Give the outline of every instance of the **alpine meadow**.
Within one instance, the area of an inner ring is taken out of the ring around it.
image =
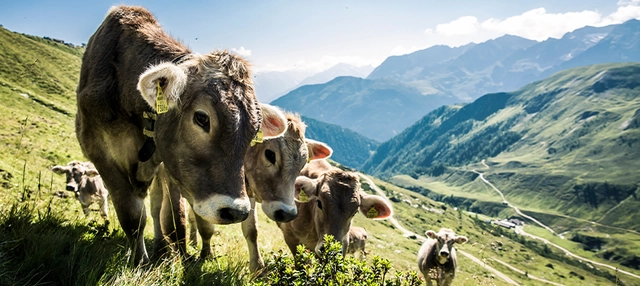
[[[453,285],[640,285],[640,78],[640,21],[634,20],[618,25],[581,28],[560,38],[539,42],[513,36],[458,47],[436,46],[402,56],[391,56],[365,78],[340,76],[323,83],[298,86],[270,103],[300,115],[306,126],[306,137],[327,143],[333,150],[330,165],[357,174],[363,193],[385,197],[394,210],[391,218],[372,221],[363,211],[353,217],[352,225],[367,229],[364,255],[342,255],[339,244],[330,236],[319,253],[299,247],[297,255],[291,254],[278,225],[258,209],[258,247],[266,266],[255,273],[249,270],[249,253],[240,223],[216,226],[212,240],[213,258],[199,258],[202,239],[187,244],[187,255],[174,251],[143,265],[132,264],[132,253],[111,201],[106,221],[95,204],[87,216],[73,193],[65,190],[66,178],[51,171],[53,166],[86,160],[76,137],[76,94],[85,47],[59,40],[0,29],[0,285],[425,285],[425,279],[418,266],[418,253],[425,241],[433,241],[430,234],[446,227],[465,237],[456,243],[457,263]],[[143,237],[148,250],[154,245],[154,222],[149,215]],[[557,60],[568,51],[575,57]]]

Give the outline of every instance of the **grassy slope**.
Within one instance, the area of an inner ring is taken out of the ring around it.
[[[202,285],[206,284],[235,285],[248,282],[247,263],[248,255],[239,225],[220,226],[214,243],[217,260],[186,264],[174,258],[155,266],[144,269],[126,267],[127,254],[125,240],[111,205],[110,219],[113,223],[107,227],[94,221],[101,221],[95,207],[89,219],[83,216],[78,203],[72,198],[62,198],[55,195],[64,185],[63,178],[51,175],[50,166],[83,158],[74,135],[74,92],[80,61],[80,51],[40,39],[27,37],[0,29],[0,53],[8,55],[0,59],[0,98],[3,102],[0,114],[0,167],[4,189],[0,194],[0,284],[128,285],[169,284]],[[457,228],[459,233],[466,235],[472,240],[459,248],[480,258],[523,284],[533,285],[538,283],[491,262],[490,257],[495,257],[537,276],[568,284],[580,281],[569,272],[580,274],[594,284],[605,285],[611,283],[582,269],[539,256],[521,244],[503,238],[493,231],[482,230],[469,216],[459,213],[449,206],[441,215],[442,205],[422,196],[381,181],[376,182],[395,196],[408,199],[431,208],[434,212],[414,208],[405,203],[393,203],[397,219],[408,228],[421,234],[428,229],[437,229],[443,226]],[[371,234],[368,248],[372,253],[390,259],[397,270],[417,270],[415,259],[419,244],[414,240],[404,237],[386,221],[371,221],[357,214],[353,224],[365,227]],[[459,254],[460,263],[455,285],[504,285],[504,281],[492,279],[492,274]],[[286,248],[277,226],[260,212],[259,241],[263,255]],[[149,218],[145,234],[147,245],[151,246],[152,226]],[[504,243],[503,250],[488,250],[488,246],[498,239]],[[554,265],[553,271],[544,266],[548,262]],[[196,253],[196,249],[191,248],[189,253]],[[30,95],[27,100],[21,93]]]

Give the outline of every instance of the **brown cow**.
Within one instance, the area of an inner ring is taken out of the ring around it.
[[[347,250],[347,254],[352,254],[356,257],[362,258],[366,258],[366,253],[365,249],[366,243],[368,237],[367,233],[365,229],[361,227],[352,226],[349,230],[348,234],[348,238],[349,244]]]
[[[430,238],[424,242],[418,253],[418,265],[420,270],[423,275],[427,285],[432,285],[431,278],[436,279],[438,286],[446,285],[450,285],[455,276],[455,272],[457,264],[456,253],[454,246],[453,248],[454,243],[464,243],[469,240],[464,236],[457,236],[452,229],[445,228],[441,228],[438,233],[432,230],[426,231],[425,235]]]
[[[134,253],[134,263],[147,262],[148,257],[143,238],[146,215],[144,199],[160,163],[164,164],[168,182],[192,203],[194,211],[200,219],[219,224],[237,223],[247,218],[250,210],[250,203],[244,184],[243,159],[250,142],[260,129],[265,136],[277,136],[286,130],[285,117],[262,114],[254,94],[251,75],[246,60],[225,51],[216,51],[205,55],[193,54],[186,46],[167,35],[150,12],[140,7],[117,6],[111,8],[103,22],[89,40],[83,57],[77,95],[76,133],[84,155],[95,164],[109,190],[119,221],[127,236]]]
[[[298,217],[287,223],[277,223],[282,230],[286,242],[292,253],[295,254],[297,245],[301,244],[317,253],[321,252],[324,242],[323,238],[325,234],[332,235],[336,241],[342,242],[342,252],[344,256],[349,246],[349,240],[347,234],[351,226],[352,219],[358,210],[368,218],[377,219],[383,219],[392,215],[391,205],[382,197],[374,195],[369,195],[363,192],[360,187],[359,177],[355,174],[331,167],[326,160],[316,160],[307,164],[296,181],[296,204],[298,208]],[[317,174],[317,177],[306,177],[310,174]],[[322,173],[318,172],[318,170],[329,170]]]
[[[65,174],[66,176],[66,190],[73,192],[82,206],[83,213],[88,216],[90,212],[89,207],[95,202],[100,206],[100,213],[104,220],[108,220],[108,197],[109,193],[107,189],[105,188],[101,177],[91,162],[85,162],[73,161],[64,166],[59,165],[52,168],[53,172],[60,175]]]

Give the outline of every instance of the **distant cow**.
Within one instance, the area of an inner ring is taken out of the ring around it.
[[[267,137],[280,135],[286,129],[286,119],[280,114],[264,114],[255,98],[249,64],[243,59],[226,51],[217,51],[204,55],[192,53],[186,46],[165,33],[150,12],[140,7],[117,6],[111,8],[103,22],[89,40],[83,57],[77,93],[76,133],[84,155],[95,164],[109,190],[120,223],[134,252],[132,258],[136,264],[149,261],[143,237],[146,218],[144,198],[159,166],[162,162],[168,183],[190,202],[198,219],[217,224],[240,223],[248,217],[251,205],[246,192],[243,168],[244,156],[253,138],[260,134]]]
[[[368,238],[367,233],[365,229],[361,227],[352,226],[348,232],[348,236],[349,244],[347,250],[347,254],[352,254],[356,257],[365,258],[366,254],[365,248],[367,239]]]
[[[59,165],[52,168],[53,172],[60,175],[66,175],[66,190],[73,192],[81,204],[84,213],[87,217],[90,211],[89,207],[96,201],[100,207],[100,213],[104,220],[108,220],[108,190],[105,188],[101,177],[91,162],[85,162],[73,161],[64,166]]]
[[[454,243],[464,243],[469,240],[464,236],[457,236],[452,229],[443,228],[437,233],[431,230],[425,232],[425,235],[430,238],[424,242],[418,253],[418,265],[420,270],[423,275],[427,285],[432,285],[431,278],[436,279],[438,286],[446,285],[450,285],[455,276],[455,272],[457,264],[456,253],[454,246],[453,248]]]
[[[298,208],[298,217],[287,223],[277,223],[282,230],[286,242],[292,253],[296,253],[297,245],[301,244],[317,253],[322,251],[324,242],[323,238],[324,234],[332,235],[336,241],[341,241],[343,256],[349,247],[348,232],[351,226],[352,219],[358,210],[368,218],[375,219],[383,219],[392,215],[391,205],[382,197],[374,195],[369,195],[363,192],[360,187],[359,177],[353,173],[344,171],[330,166],[326,160],[316,160],[307,164],[296,181],[296,204]],[[317,170],[328,170],[322,173]]]

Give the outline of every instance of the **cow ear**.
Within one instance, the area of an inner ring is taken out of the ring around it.
[[[62,166],[58,165],[59,166],[54,166],[52,169],[53,172],[60,175],[68,171],[68,168],[66,166]]]
[[[430,238],[435,239],[436,239],[437,235],[435,231],[431,230],[429,230],[425,232],[425,235]]]
[[[308,202],[311,197],[315,197],[316,193],[317,182],[307,177],[303,176],[298,176],[295,181],[295,190],[294,197],[297,201],[302,202]]]
[[[149,67],[145,72],[140,75],[137,87],[145,100],[158,114],[166,112],[167,110],[176,106],[178,100],[186,87],[187,79],[187,74],[183,69],[171,63],[163,63]]]
[[[284,114],[280,108],[271,105],[259,103],[261,111],[262,117],[261,129],[263,133],[264,138],[269,138],[281,136],[287,129],[287,120]]]
[[[457,236],[455,239],[456,243],[461,244],[462,244],[468,241],[468,238],[465,236]]]
[[[363,193],[361,196],[361,201],[360,210],[362,214],[371,219],[384,219],[390,217],[393,213],[391,205],[387,201],[381,197],[376,195],[368,195]]]
[[[86,175],[90,177],[94,177],[99,175],[98,171],[95,169],[88,169],[84,171],[84,175]]]
[[[332,150],[328,145],[322,142],[313,140],[311,139],[305,139],[305,142],[307,146],[309,155],[309,161],[314,160],[327,158],[331,156],[333,151]]]

